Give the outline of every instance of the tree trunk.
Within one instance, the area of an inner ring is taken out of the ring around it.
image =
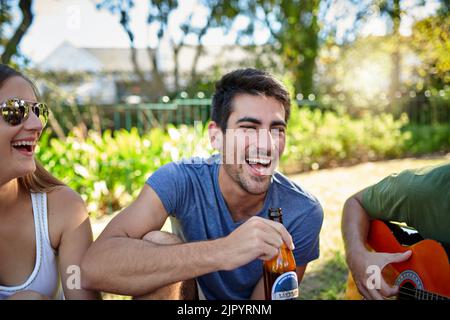
[[[122,10],[120,13],[121,16],[120,23],[127,35],[129,39],[130,45],[130,51],[131,55],[130,58],[132,63],[133,69],[134,72],[139,79],[141,85],[145,86],[146,80],[139,66],[137,58],[137,51],[134,45],[134,35],[128,25],[129,20],[128,13],[126,10]]]
[[[316,59],[318,51],[318,36],[319,28],[317,14],[317,10],[319,3],[317,0],[305,1],[302,7],[297,6],[294,2],[286,1],[282,6],[285,19],[295,21],[287,24],[284,30],[278,36],[278,40],[282,45],[283,57],[287,71],[291,73],[295,88],[296,94],[300,93],[306,98],[309,94],[314,93],[314,88],[313,77],[316,65]]]
[[[396,98],[397,93],[399,92],[400,86],[400,66],[401,62],[400,45],[400,36],[399,31],[401,19],[400,0],[394,0],[393,9],[391,13],[391,17],[393,24],[393,36],[394,46],[393,51],[391,55],[391,74],[390,89],[389,89],[391,101]]]
[[[168,91],[163,79],[163,77],[159,69],[158,62],[157,64],[156,50],[153,50],[149,47],[147,47],[147,52],[151,63],[152,69],[151,74],[152,72],[152,88],[154,89],[155,93],[155,98],[161,96],[166,95]]]
[[[32,5],[32,0],[20,0],[19,5],[23,17],[21,22],[11,39],[10,39],[5,46],[5,50],[1,56],[1,63],[8,64],[13,56],[17,53],[17,49],[23,37],[31,25],[33,20],[33,14],[31,9]]]
[[[174,44],[173,49],[174,68],[174,87],[175,85],[174,91],[177,92],[179,91],[179,67],[178,60],[180,49],[180,47]]]
[[[131,59],[133,67],[134,72],[138,77],[141,84],[145,86],[146,80],[144,75],[139,66],[137,58],[137,51],[133,43],[130,47],[131,53]]]
[[[193,62],[191,67],[190,76],[190,84],[192,85],[196,85],[198,79],[197,70],[198,63],[200,58],[204,52],[204,48],[201,42],[206,33],[209,29],[214,18],[217,13],[217,11],[221,4],[219,0],[211,9],[211,11],[206,24],[205,25],[201,30],[198,35],[197,40],[197,44],[196,51]]]

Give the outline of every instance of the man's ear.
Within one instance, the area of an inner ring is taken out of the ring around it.
[[[218,150],[222,150],[223,144],[223,133],[221,129],[216,122],[212,121],[211,121],[208,126],[208,132],[211,145],[214,149]]]

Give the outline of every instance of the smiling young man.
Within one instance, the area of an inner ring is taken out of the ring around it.
[[[109,292],[156,299],[193,298],[193,284],[197,283],[200,297],[208,299],[264,299],[262,263],[276,255],[283,242],[293,250],[297,265],[298,281],[302,279],[307,263],[319,257],[319,235],[323,218],[322,208],[314,197],[275,170],[285,146],[285,132],[289,116],[290,102],[288,93],[282,84],[267,73],[253,69],[240,69],[227,74],[217,83],[212,105],[212,120],[208,127],[211,145],[220,152],[208,159],[193,159],[167,164],[152,174],[135,202],[114,218],[87,253],[82,265],[84,286]],[[283,208],[284,225],[268,220],[268,208]],[[169,215],[178,236],[159,231]]]

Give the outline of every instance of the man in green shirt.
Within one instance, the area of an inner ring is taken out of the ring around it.
[[[377,183],[359,192],[348,199],[345,204],[342,220],[342,231],[346,252],[347,263],[360,293],[367,299],[381,299],[397,294],[398,288],[389,286],[382,278],[380,290],[367,288],[367,279],[370,275],[366,271],[369,266],[376,265],[382,270],[388,264],[407,260],[411,256],[411,251],[396,254],[369,252],[365,246],[365,241],[367,237],[370,219],[404,222],[409,226],[414,228],[425,238],[436,240],[445,245],[450,245],[450,161],[439,165],[413,170],[407,170],[389,176]]]

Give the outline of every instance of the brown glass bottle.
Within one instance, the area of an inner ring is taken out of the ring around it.
[[[264,262],[263,269],[265,296],[265,300],[279,300],[296,299],[298,296],[298,280],[296,272],[296,263],[292,251],[283,243],[279,250],[279,254],[270,260]],[[276,209],[270,208],[269,211],[269,218],[274,221],[282,223],[282,212],[281,208]]]

